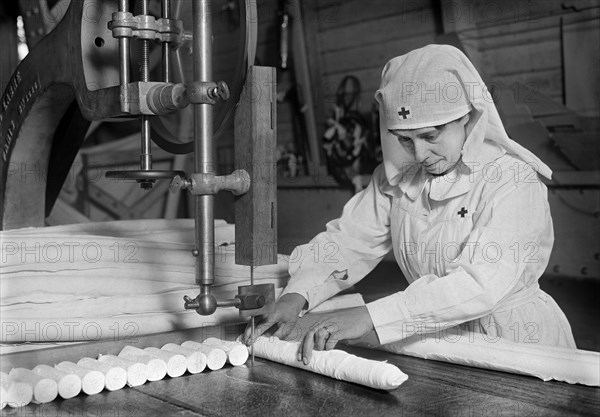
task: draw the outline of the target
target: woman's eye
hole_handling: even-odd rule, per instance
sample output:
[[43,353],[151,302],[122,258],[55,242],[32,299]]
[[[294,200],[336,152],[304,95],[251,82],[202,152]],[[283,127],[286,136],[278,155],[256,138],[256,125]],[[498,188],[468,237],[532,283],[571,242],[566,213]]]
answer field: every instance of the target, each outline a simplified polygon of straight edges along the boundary
[[436,136],[430,135],[426,135],[428,136],[424,136],[423,139],[430,141],[432,141],[436,139]]
[[411,142],[411,139],[407,137],[403,137],[399,136],[398,139],[401,143],[406,143]]

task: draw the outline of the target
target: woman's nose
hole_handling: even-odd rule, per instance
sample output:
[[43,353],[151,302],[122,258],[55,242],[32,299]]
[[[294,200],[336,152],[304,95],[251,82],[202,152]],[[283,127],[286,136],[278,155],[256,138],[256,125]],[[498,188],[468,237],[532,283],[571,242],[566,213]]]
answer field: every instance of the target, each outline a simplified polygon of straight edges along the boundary
[[417,161],[417,162],[421,163],[425,162],[429,155],[429,149],[426,142],[422,140],[416,140],[414,144],[414,156]]

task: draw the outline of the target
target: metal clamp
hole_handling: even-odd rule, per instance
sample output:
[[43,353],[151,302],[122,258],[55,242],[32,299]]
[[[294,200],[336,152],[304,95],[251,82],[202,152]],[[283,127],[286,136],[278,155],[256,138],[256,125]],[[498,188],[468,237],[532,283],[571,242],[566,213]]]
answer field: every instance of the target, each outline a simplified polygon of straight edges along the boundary
[[162,42],[169,42],[178,46],[182,44],[184,39],[183,21],[176,19],[161,18],[157,19],[150,15],[139,15],[135,16],[129,12],[123,12],[119,11],[112,14],[112,21],[108,22],[108,29],[112,31],[113,37],[118,38],[125,37],[152,40],[158,40]]
[[127,100],[129,113],[135,115],[162,115],[170,113],[176,110],[184,108],[189,105],[189,101],[185,85],[160,82],[139,82],[129,83],[127,90],[128,94]]
[[257,284],[259,285],[238,286],[238,293],[234,299],[224,300],[218,301],[214,295],[210,291],[210,287],[202,286],[200,294],[194,299],[186,295],[184,297],[184,308],[190,310],[194,310],[201,315],[210,315],[214,313],[218,307],[235,307],[239,309],[240,317],[247,317],[262,314],[267,314],[273,310],[275,299],[275,289],[274,284]]
[[249,191],[251,182],[248,172],[244,170],[237,170],[226,176],[217,176],[208,173],[192,174],[189,180],[181,176],[174,177],[171,183],[170,188],[171,192],[175,192],[182,189],[188,189],[194,195],[216,195],[220,190],[229,191],[236,196],[245,194]]
[[218,82],[195,82],[190,86],[188,86],[188,96],[191,104],[216,104],[218,99],[227,100],[230,98],[230,91],[228,86],[223,80]]
[[274,284],[259,284],[255,285],[238,286],[238,294],[234,297],[241,301],[239,308],[240,317],[250,317],[250,316],[267,314],[273,311],[275,300],[275,289]]

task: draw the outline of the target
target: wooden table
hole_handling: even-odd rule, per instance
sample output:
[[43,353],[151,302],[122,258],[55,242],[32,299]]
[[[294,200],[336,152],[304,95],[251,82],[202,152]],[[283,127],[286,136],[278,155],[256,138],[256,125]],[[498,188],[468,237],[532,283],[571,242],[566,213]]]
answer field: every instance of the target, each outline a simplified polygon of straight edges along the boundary
[[[344,347],[348,352],[370,359],[385,360],[396,365],[409,376],[409,380],[392,392],[384,392],[333,379],[257,358],[254,366],[226,367],[220,370],[150,382],[135,388],[126,388],[113,392],[104,391],[96,396],[80,395],[70,400],[57,400],[49,404],[31,405],[21,409],[4,409],[1,415],[32,416],[163,416],[174,415],[197,416],[331,416],[335,415],[388,416],[566,416],[571,415],[600,416],[600,389],[557,382],[544,382],[535,378],[432,361],[355,347]],[[140,337],[135,340],[107,341],[72,345],[39,351],[2,355],[0,363],[3,372],[14,366],[32,367],[39,363],[53,364],[61,360],[77,361],[81,357],[105,353],[117,354],[124,345],[145,346],[161,346],[168,341],[178,343],[185,340],[201,340],[208,335],[208,331],[199,329]]]

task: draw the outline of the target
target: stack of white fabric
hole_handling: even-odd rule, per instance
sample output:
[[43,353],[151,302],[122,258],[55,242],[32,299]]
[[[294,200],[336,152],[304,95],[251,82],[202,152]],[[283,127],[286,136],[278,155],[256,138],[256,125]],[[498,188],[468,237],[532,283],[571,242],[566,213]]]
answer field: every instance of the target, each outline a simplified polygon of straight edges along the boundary
[[[0,287],[0,313],[2,329],[2,342],[55,342],[96,340],[140,335],[186,328],[240,321],[237,308],[218,309],[214,315],[206,317],[200,316],[194,311],[185,311],[183,305],[183,295],[195,297],[199,291],[195,279],[195,259],[191,253],[194,246],[194,222],[189,219],[172,220],[138,220],[96,223],[40,228],[29,228],[0,232],[2,251]],[[250,267],[235,264],[235,227],[223,221],[215,221],[215,279],[214,292],[218,299],[234,298],[238,285],[249,285]],[[274,283],[278,294],[288,281],[287,261],[280,255],[278,264],[254,267],[255,284]]]

